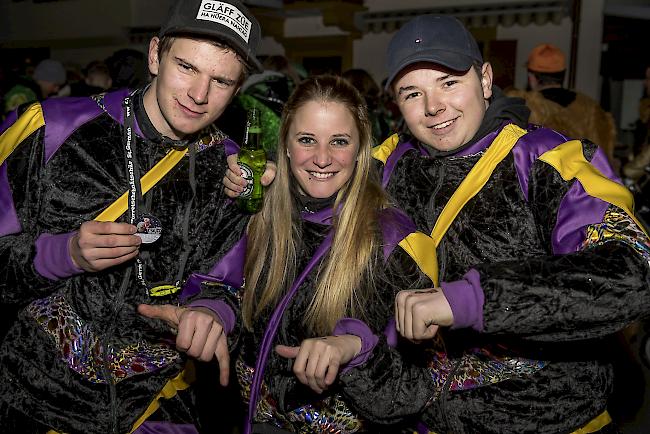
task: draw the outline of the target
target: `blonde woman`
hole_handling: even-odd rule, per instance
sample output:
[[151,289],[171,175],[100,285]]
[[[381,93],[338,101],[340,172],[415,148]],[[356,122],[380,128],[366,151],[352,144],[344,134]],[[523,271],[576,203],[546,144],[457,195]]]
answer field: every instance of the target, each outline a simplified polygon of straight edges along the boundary
[[[408,255],[396,245],[405,236],[413,230],[413,225],[404,214],[390,207],[371,167],[371,127],[363,98],[354,87],[338,76],[312,77],[300,83],[284,108],[278,148],[277,177],[267,192],[263,209],[249,221],[244,269],[245,290],[223,291],[223,304],[213,308],[218,312],[231,350],[237,342],[242,350],[236,362],[237,374],[245,399],[250,404],[244,432],[377,432],[348,406],[339,376],[352,370],[364,370],[364,363],[378,350],[387,348],[383,331],[393,316],[394,296],[400,289],[430,286]],[[231,260],[229,270],[235,269],[238,255],[234,250],[225,260]],[[204,290],[210,286],[222,286],[224,282],[238,279],[219,279],[219,285],[215,285],[206,279],[202,283]],[[221,357],[222,382],[227,379],[227,360]],[[217,351],[221,355],[226,344],[225,338]],[[244,252],[243,242],[237,248]]]

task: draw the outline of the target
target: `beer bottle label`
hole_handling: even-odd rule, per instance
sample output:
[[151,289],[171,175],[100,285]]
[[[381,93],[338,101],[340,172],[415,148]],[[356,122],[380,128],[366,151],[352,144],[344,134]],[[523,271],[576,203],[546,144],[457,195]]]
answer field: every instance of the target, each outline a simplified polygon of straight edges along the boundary
[[239,198],[245,199],[251,197],[253,191],[254,185],[254,176],[253,171],[250,166],[240,161],[238,163],[240,167],[242,173],[242,177],[248,182],[241,193],[240,192]]

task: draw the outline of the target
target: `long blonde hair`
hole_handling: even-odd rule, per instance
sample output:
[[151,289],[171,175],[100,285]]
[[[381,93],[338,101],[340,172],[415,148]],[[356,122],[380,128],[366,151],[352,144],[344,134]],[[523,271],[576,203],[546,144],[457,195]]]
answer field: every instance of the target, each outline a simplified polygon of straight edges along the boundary
[[[286,293],[299,272],[297,268],[297,240],[300,235],[301,219],[290,188],[291,173],[287,153],[288,132],[298,109],[310,101],[332,102],[344,105],[355,120],[360,140],[356,166],[350,179],[337,193],[333,209],[340,210],[333,218],[334,238],[329,252],[318,273],[315,293],[305,314],[304,323],[314,335],[330,334],[339,319],[346,316],[364,318],[364,306],[374,291],[372,280],[373,264],[380,249],[378,211],[387,205],[387,199],[377,180],[371,157],[371,126],[363,97],[343,78],[327,75],[309,78],[300,83],[285,105],[283,112],[277,153],[278,157],[276,178],[267,192],[262,210],[251,219],[248,229],[248,243],[245,267],[245,290],[242,312],[245,326],[251,330],[254,319],[266,309],[274,307],[282,295]],[[264,281],[261,277],[265,269],[267,277]]]

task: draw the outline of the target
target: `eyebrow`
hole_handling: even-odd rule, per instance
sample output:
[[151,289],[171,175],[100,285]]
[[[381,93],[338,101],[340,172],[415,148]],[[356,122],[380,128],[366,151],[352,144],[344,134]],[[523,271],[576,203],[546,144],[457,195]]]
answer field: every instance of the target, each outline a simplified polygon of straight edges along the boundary
[[[351,138],[351,135],[347,133],[336,133],[331,135],[331,137],[338,138],[340,137]],[[297,136],[308,136],[313,137],[316,135],[315,134],[303,131],[300,131],[295,134]]]
[[[219,75],[215,75],[217,76],[211,76],[211,79],[221,81],[229,85],[233,85],[238,81]],[[178,62],[183,63],[190,66],[192,70],[197,71],[195,72],[200,72],[198,68],[193,64],[185,59],[181,58],[182,57],[175,56],[175,58]]]
[[[451,77],[458,77],[456,78],[462,77],[452,74],[446,74],[436,79],[436,82],[441,82],[446,80]],[[398,90],[398,95],[402,94],[404,92],[410,91],[416,88],[416,86],[407,86],[405,87],[400,87]]]
[[400,87],[397,93],[400,95],[404,92],[406,92],[415,89],[415,86],[408,86],[404,87]]

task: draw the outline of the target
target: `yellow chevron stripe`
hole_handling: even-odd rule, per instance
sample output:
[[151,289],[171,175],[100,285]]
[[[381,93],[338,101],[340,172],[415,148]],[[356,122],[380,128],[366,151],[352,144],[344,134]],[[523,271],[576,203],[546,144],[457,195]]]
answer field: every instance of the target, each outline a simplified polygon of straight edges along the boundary
[[589,195],[614,205],[624,210],[645,233],[644,226],[634,217],[634,201],[631,193],[628,189],[605,176],[594,166],[585,159],[582,148],[582,143],[578,140],[572,140],[542,154],[539,159],[549,164],[556,169],[565,181],[577,179]]
[[462,182],[447,203],[438,218],[431,234],[436,246],[438,246],[442,238],[460,211],[470,199],[474,197],[484,186],[488,181],[497,165],[508,155],[517,142],[527,132],[514,124],[510,124],[505,126]]
[[[143,196],[147,192],[169,172],[183,157],[187,152],[187,150],[172,150],[143,176],[141,179],[142,192]],[[97,221],[114,221],[122,215],[128,209],[128,190],[94,219]]]
[[519,139],[526,131],[515,125],[510,124],[503,128],[490,146],[461,183],[447,203],[438,218],[430,236],[420,232],[411,233],[404,239],[399,244],[417,263],[421,271],[429,277],[435,286],[439,286],[439,270],[436,252],[438,246],[442,238],[465,204],[481,190],[488,181],[497,165],[507,156]]
[[15,123],[8,128],[0,137],[0,166],[21,143],[35,131],[45,125],[45,121],[43,115],[41,106],[38,102],[28,108],[23,115],[18,118]]
[[375,147],[371,150],[373,158],[380,161],[385,164],[387,160],[390,155],[396,148],[399,143],[399,138],[398,134],[393,134],[381,144]]

